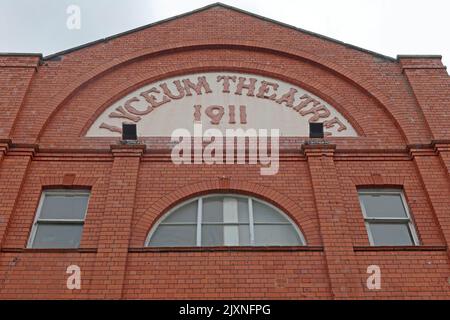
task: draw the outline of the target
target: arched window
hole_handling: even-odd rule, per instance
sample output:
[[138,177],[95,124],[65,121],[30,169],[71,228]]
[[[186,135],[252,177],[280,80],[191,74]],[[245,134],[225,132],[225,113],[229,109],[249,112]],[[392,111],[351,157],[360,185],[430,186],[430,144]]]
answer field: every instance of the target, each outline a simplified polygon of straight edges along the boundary
[[289,246],[306,245],[302,234],[289,217],[273,206],[255,198],[236,195],[209,195],[192,199],[176,207],[165,215],[161,219],[151,230],[146,242],[146,246],[159,247],[204,246]]

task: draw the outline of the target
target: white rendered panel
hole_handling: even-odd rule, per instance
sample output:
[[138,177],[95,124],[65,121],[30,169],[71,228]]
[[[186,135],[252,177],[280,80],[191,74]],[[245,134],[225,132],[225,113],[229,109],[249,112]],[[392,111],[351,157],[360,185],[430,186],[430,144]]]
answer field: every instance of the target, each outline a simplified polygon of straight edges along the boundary
[[[192,135],[194,122],[202,124],[204,130],[212,128],[220,129],[224,133],[226,129],[280,129],[280,136],[298,136],[305,137],[309,135],[309,121],[328,123],[329,127],[325,126],[325,132],[335,137],[355,137],[357,133],[347,120],[330,104],[311,93],[297,86],[279,80],[252,74],[244,74],[229,72],[210,72],[179,76],[155,82],[140,88],[128,94],[111,105],[96,119],[86,134],[87,137],[120,137],[120,129],[123,122],[136,123],[139,136],[143,137],[170,136],[175,129],[183,128],[189,130]],[[221,106],[223,113],[219,121],[214,121],[206,112],[209,106]],[[194,87],[202,82],[198,80],[203,78],[205,86],[200,87],[199,94],[185,83],[190,84]],[[244,79],[243,84],[251,89],[238,89],[240,78]],[[209,114],[215,116],[221,110],[212,108]],[[151,95],[154,99],[154,108],[150,108],[151,104],[148,99]],[[309,102],[304,106],[295,110],[303,102]],[[225,84],[224,77],[228,77],[228,88]],[[292,103],[287,102],[289,96],[293,98]],[[244,106],[243,119],[240,106]],[[318,109],[317,113],[311,112],[314,108]],[[195,105],[200,106],[196,112]],[[317,115],[321,116],[314,120]]]

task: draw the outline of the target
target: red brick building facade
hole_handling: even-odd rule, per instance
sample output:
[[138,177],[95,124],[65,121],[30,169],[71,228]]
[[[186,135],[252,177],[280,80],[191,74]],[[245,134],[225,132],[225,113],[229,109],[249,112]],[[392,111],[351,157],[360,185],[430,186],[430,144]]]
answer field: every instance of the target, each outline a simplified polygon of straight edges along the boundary
[[[450,80],[439,56],[400,56],[394,59],[222,5],[213,5],[181,16],[46,57],[30,54],[1,54],[0,63],[0,298],[86,299],[95,298],[132,299],[213,299],[362,299],[450,299],[450,146]],[[273,79],[305,90],[321,100],[311,106],[318,107],[320,101],[332,105],[355,135],[325,137],[327,143],[307,144],[308,137],[280,137],[279,173],[267,176],[260,175],[260,165],[197,164],[177,165],[172,162],[167,137],[141,136],[137,145],[122,145],[117,131],[106,129],[104,137],[87,134],[102,115],[120,121],[143,116],[124,112],[113,117],[108,108],[124,97],[150,84],[191,74],[215,73],[256,75],[260,79]],[[163,215],[186,200],[211,193],[244,195],[260,199],[284,212],[301,231],[306,245],[288,246],[210,246],[159,247],[145,246],[149,232]],[[29,247],[30,237],[43,191],[54,189],[88,189],[90,194],[79,247],[62,249]],[[357,191],[362,188],[402,190],[417,237],[415,245],[371,245]],[[69,290],[66,285],[68,265],[78,265],[81,271],[81,289]],[[373,290],[366,286],[369,265],[378,265],[381,271],[381,288]],[[320,112],[310,108],[310,121],[321,121]],[[324,123],[337,133],[340,127]],[[287,100],[277,104],[289,107]]]

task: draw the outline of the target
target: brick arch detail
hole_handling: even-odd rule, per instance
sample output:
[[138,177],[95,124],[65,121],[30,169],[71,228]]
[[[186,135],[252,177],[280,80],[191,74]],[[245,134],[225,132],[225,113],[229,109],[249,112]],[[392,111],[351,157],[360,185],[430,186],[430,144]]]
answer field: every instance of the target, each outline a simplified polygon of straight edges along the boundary
[[357,177],[353,177],[352,180],[356,187],[368,187],[373,186],[377,187],[386,186],[390,186],[403,187],[404,183],[404,177],[388,177],[380,175],[373,175],[371,176]]
[[189,199],[199,196],[214,193],[231,193],[251,196],[265,201],[275,206],[289,216],[297,226],[304,236],[307,245],[322,245],[319,236],[318,229],[314,221],[313,217],[303,214],[301,208],[290,198],[268,187],[240,180],[225,181],[221,178],[214,180],[204,181],[188,185],[166,195],[151,205],[149,209],[132,225],[132,234],[130,244],[131,247],[139,247],[143,246],[147,237],[148,233],[164,214],[171,210],[175,206]]
[[95,185],[97,178],[89,177],[78,177],[72,174],[66,174],[63,176],[48,176],[40,178],[40,182],[43,188],[50,187],[91,187]]
[[[107,72],[123,64],[129,63],[134,60],[153,55],[159,55],[181,50],[192,50],[222,48],[238,48],[253,51],[263,51],[290,56],[296,59],[303,59],[327,69],[347,80],[364,91],[376,100],[384,109],[387,114],[394,122],[398,128],[404,140],[407,141],[407,137],[396,117],[392,114],[390,110],[395,110],[392,103],[388,97],[383,94],[380,90],[367,81],[346,68],[312,54],[302,51],[286,49],[282,51],[274,46],[262,46],[256,42],[252,41],[227,41],[227,43],[214,43],[209,40],[186,42],[182,45],[167,45],[154,48],[149,48],[131,53],[110,61],[95,68],[79,77],[79,80],[69,85],[59,93],[54,96],[49,103],[54,109],[41,127],[37,137],[38,141],[48,124],[53,117],[65,103],[83,86]],[[263,69],[271,69],[271,67],[265,65]],[[197,68],[201,69],[201,65]]]

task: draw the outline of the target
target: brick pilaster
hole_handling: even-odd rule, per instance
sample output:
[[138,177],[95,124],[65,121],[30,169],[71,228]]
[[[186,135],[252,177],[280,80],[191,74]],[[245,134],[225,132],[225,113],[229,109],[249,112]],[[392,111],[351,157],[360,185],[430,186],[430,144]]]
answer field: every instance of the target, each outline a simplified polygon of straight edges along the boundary
[[1,197],[0,214],[0,248],[4,244],[8,226],[20,196],[22,187],[26,178],[27,171],[30,165],[37,148],[36,146],[27,146],[23,147],[16,147],[9,151],[7,157],[3,155],[3,159],[0,163],[0,193]]
[[445,107],[439,107],[450,105],[450,83],[448,74],[445,67],[442,63],[441,56],[423,56],[417,55],[413,56],[403,55],[399,55],[398,59],[418,104],[422,110],[425,120],[432,135],[432,139],[447,139],[450,135],[450,114]]
[[96,298],[119,299],[121,298],[127,260],[132,218],[134,210],[134,202],[141,157],[145,148],[145,145],[119,145],[110,147],[114,157],[113,165],[111,170],[109,186],[99,240],[93,280],[91,290],[92,296]]
[[[445,242],[448,248],[450,241],[450,216],[449,212],[450,206],[450,183],[448,175],[448,167],[443,166],[442,162],[449,164],[448,160],[441,160],[432,150],[426,149],[417,149],[411,148],[410,153],[413,159],[423,185],[441,231]],[[450,253],[450,252],[447,248],[447,252]]]
[[436,140],[432,142],[435,151],[439,156],[441,160],[443,166],[446,170],[448,174],[449,180],[450,178],[450,140]]
[[335,145],[304,145],[303,149],[307,159],[310,173],[317,212],[327,265],[331,289],[335,299],[347,299],[357,297],[362,293],[358,275],[359,272],[354,262],[355,262],[352,240],[348,231],[347,219],[342,196],[341,189],[333,157],[334,156]]
[[11,54],[3,55],[0,55],[0,86],[2,89],[0,92],[0,137],[10,137],[14,128],[14,124],[23,106],[26,96],[29,92],[32,80],[38,68],[42,58],[42,55],[38,54]]

